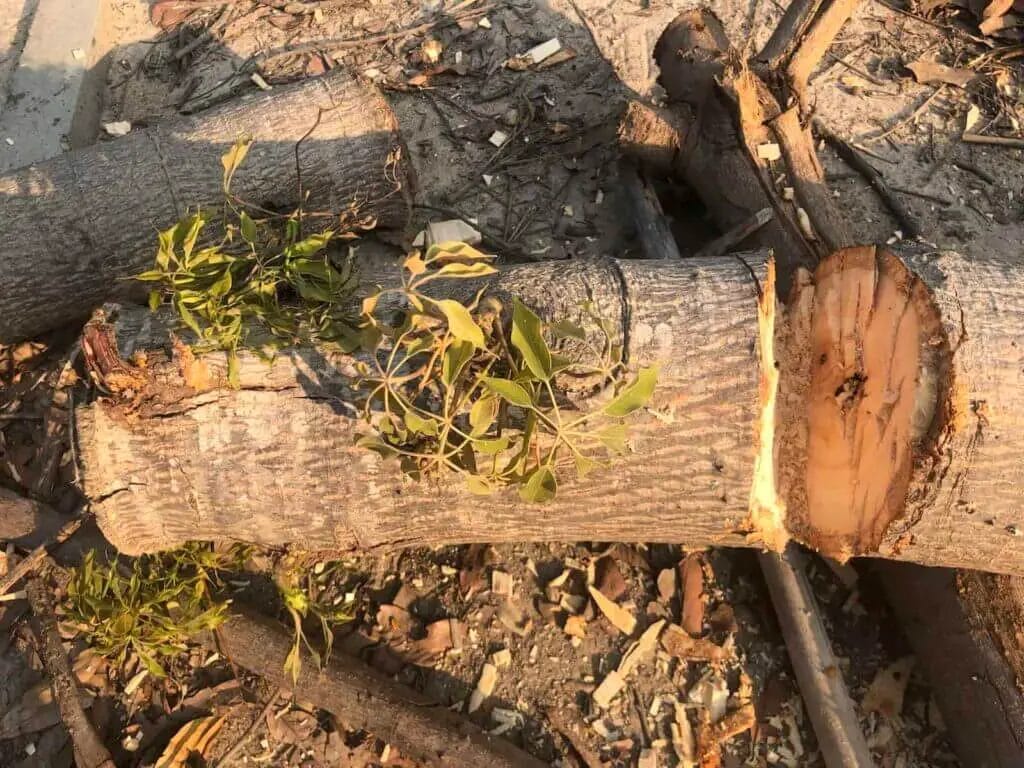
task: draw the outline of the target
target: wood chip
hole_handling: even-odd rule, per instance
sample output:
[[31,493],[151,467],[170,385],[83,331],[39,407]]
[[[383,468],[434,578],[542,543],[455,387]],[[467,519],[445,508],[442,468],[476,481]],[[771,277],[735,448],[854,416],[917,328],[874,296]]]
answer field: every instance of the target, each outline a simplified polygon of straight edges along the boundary
[[625,682],[617,670],[612,670],[608,674],[597,688],[593,692],[592,697],[595,704],[602,709],[607,709],[612,701],[624,687]]
[[514,601],[506,599],[501,605],[498,610],[498,616],[499,620],[504,626],[517,635],[524,638],[533,628],[533,621]]
[[493,694],[498,678],[498,671],[496,666],[489,662],[483,665],[479,679],[475,688],[470,697],[467,709],[469,714],[478,710],[485,700]]
[[564,630],[566,634],[573,637],[583,639],[586,635],[586,621],[584,617],[579,615],[574,615],[567,617],[564,626]]
[[876,712],[888,718],[893,719],[899,716],[903,708],[904,697],[914,663],[914,657],[905,657],[878,672],[869,687],[862,702],[862,709],[864,713]]
[[674,624],[669,624],[660,635],[661,644],[665,651],[674,657],[689,661],[720,661],[727,657],[726,650],[705,638],[693,638],[679,626]]
[[505,597],[510,597],[513,593],[513,579],[511,575],[506,572],[498,570],[493,570],[491,578],[491,589],[494,594]]
[[780,160],[781,158],[781,150],[778,144],[774,143],[766,143],[758,146],[757,151],[758,157],[763,160],[770,162]]
[[670,601],[675,595],[677,585],[676,570],[673,568],[661,570],[657,578],[657,587],[660,599],[665,602]]
[[[599,591],[612,601],[617,601],[626,593],[627,589],[626,583],[616,562],[610,557],[603,557],[595,564],[595,585]],[[571,209],[566,215],[572,216]]]
[[686,709],[682,703],[677,700],[674,703],[674,720],[670,725],[670,730],[673,749],[682,766],[689,768],[695,764],[696,754],[696,742],[692,726],[686,714]]
[[637,764],[637,768],[658,768],[659,765],[657,752],[653,749],[643,749],[640,754]]
[[699,553],[690,553],[681,564],[682,600],[682,615],[681,620],[682,628],[693,637],[703,634],[704,615],[707,598],[705,593],[704,586],[703,555]]
[[617,670],[621,677],[625,678],[642,662],[653,655],[656,648],[658,639],[667,621],[663,619],[654,623],[644,631],[638,640],[631,644],[624,654]]
[[496,147],[500,147],[504,145],[508,139],[508,134],[500,130],[495,130],[488,139],[489,142]]
[[539,64],[551,56],[560,51],[562,47],[560,41],[555,37],[528,50],[523,57],[527,59],[534,64]]
[[936,62],[924,60],[917,60],[906,65],[913,73],[916,81],[923,84],[948,84],[961,88],[965,88],[975,80],[977,73],[970,69],[954,68]]
[[491,662],[499,669],[508,668],[511,664],[512,658],[510,649],[505,648],[495,651],[491,656]]
[[698,736],[700,765],[704,768],[712,768],[721,764],[721,754],[723,745],[734,737],[754,727],[756,723],[756,717],[753,705],[748,702],[738,709],[729,713],[716,723],[709,723],[706,719],[702,721]]
[[608,620],[623,634],[632,635],[636,628],[637,620],[631,613],[609,599],[593,586],[589,586],[588,590],[595,603]]

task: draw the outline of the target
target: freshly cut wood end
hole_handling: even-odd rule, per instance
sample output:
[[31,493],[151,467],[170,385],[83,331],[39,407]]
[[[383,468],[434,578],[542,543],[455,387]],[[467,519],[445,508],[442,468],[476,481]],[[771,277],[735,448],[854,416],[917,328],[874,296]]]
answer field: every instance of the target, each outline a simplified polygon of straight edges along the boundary
[[813,285],[798,285],[790,305],[786,376],[804,377],[805,384],[789,382],[785,417],[792,422],[777,442],[778,468],[786,500],[785,525],[795,537],[838,560],[876,552],[891,524],[905,514],[908,489],[918,461],[931,452],[944,387],[948,387],[949,353],[938,310],[926,286],[898,257],[884,249],[868,246],[843,249],[824,259],[815,272]]
[[680,148],[686,134],[686,124],[676,113],[639,101],[631,101],[627,106],[618,128],[618,140],[623,152],[647,169],[656,173],[666,175],[670,174]]
[[756,439],[757,451],[750,497],[750,519],[754,534],[767,547],[781,552],[789,537],[785,524],[785,505],[777,492],[775,451],[776,439],[777,400],[779,387],[779,369],[776,363],[776,322],[778,307],[775,284],[775,264],[772,259],[767,264],[765,280],[758,303],[758,319],[760,370],[760,415]]

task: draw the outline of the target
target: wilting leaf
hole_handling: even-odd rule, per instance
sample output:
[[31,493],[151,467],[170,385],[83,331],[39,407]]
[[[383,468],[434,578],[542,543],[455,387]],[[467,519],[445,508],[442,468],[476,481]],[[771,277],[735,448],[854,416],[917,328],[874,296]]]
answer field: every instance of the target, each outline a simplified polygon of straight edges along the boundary
[[419,251],[414,251],[403,261],[403,268],[413,276],[417,276],[426,271],[427,267]]
[[522,354],[525,364],[537,378],[546,381],[551,377],[552,373],[551,355],[542,335],[541,322],[539,317],[517,299],[514,299],[511,341],[514,347]]
[[622,389],[619,393],[603,410],[608,416],[619,417],[626,416],[645,406],[651,397],[657,382],[658,369],[656,365],[640,370],[635,381]]
[[466,243],[458,241],[446,241],[431,245],[428,249],[425,259],[427,264],[436,262],[445,263],[456,261],[474,261],[489,260],[494,258],[479,251]]
[[459,302],[451,299],[432,302],[443,313],[448,323],[449,330],[455,338],[468,342],[477,348],[483,348],[485,344],[483,332],[473,319],[469,310]]
[[154,768],[184,768],[191,763],[194,754],[205,759],[207,750],[224,723],[224,716],[211,716],[193,720],[185,724],[173,737],[157,761]]
[[520,491],[520,497],[525,501],[532,503],[543,503],[553,498],[557,490],[557,482],[555,476],[549,467],[541,466],[530,473]]
[[486,478],[476,475],[466,475],[466,481],[467,489],[472,493],[476,495],[490,495],[496,490],[494,486],[489,483]]
[[507,449],[510,444],[510,437],[503,436],[498,438],[486,439],[477,438],[473,440],[473,448],[485,455],[494,455]]
[[221,158],[222,165],[224,169],[223,180],[223,188],[225,193],[229,192],[234,173],[244,160],[251,146],[252,142],[251,137],[241,137],[235,143]]
[[490,377],[484,377],[482,380],[485,386],[493,392],[501,397],[511,404],[525,408],[530,408],[532,405],[532,399],[528,391],[515,382],[505,379]]
[[481,263],[465,264],[457,262],[453,262],[445,265],[435,274],[439,277],[464,278],[477,277],[481,277],[497,273],[496,269],[490,265],[485,263]]

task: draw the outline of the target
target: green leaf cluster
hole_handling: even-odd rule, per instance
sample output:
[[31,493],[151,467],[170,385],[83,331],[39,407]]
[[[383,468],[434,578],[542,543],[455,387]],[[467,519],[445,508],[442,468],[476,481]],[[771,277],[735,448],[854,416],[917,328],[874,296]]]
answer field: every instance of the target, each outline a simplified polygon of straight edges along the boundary
[[66,616],[102,655],[122,661],[132,651],[150,673],[160,678],[167,674],[161,661],[185,651],[188,638],[217,627],[226,617],[227,602],[215,598],[210,589],[218,585],[218,570],[238,570],[249,555],[246,547],[236,546],[225,552],[216,552],[207,545],[191,544],[177,550],[124,562],[116,558],[106,564],[96,563],[93,552],[87,553],[81,566],[73,570],[67,590]]
[[307,234],[302,230],[309,217],[301,208],[289,214],[276,214],[246,203],[230,193],[231,182],[251,143],[243,138],[222,157],[224,169],[224,204],[220,211],[197,211],[160,233],[154,268],[136,276],[138,280],[157,284],[150,293],[150,306],[154,309],[167,301],[198,340],[197,351],[220,349],[228,352],[232,382],[237,385],[237,349],[246,344],[269,353],[290,345],[320,341],[340,344],[346,351],[355,348],[354,319],[349,303],[357,284],[350,256],[336,261],[329,252],[329,245],[345,236],[330,230]]
[[[293,624],[293,644],[285,660],[284,670],[292,676],[293,682],[297,682],[302,664],[300,651],[302,646],[306,647],[318,669],[329,660],[333,646],[335,624],[351,621],[353,616],[346,608],[337,606],[325,600],[321,587],[341,565],[336,560],[317,572],[303,572],[296,568],[286,569],[277,575],[276,583],[284,604]],[[322,655],[310,641],[304,628],[305,621],[310,619],[317,621],[323,639],[324,651]]]
[[[634,380],[627,382],[619,348],[613,343],[612,328],[589,307],[584,307],[596,330],[592,333],[566,320],[547,324],[524,304],[513,299],[510,329],[506,330],[502,305],[482,289],[468,302],[432,298],[422,289],[433,280],[487,277],[496,271],[485,255],[463,243],[440,243],[406,258],[403,287],[378,293],[364,300],[361,335],[373,358],[364,364],[362,386],[367,391],[362,414],[373,431],[358,438],[359,444],[388,458],[394,458],[412,478],[451,472],[462,476],[470,492],[486,495],[506,486],[517,486],[524,501],[543,503],[555,497],[560,478],[571,467],[579,477],[607,464],[609,457],[625,450],[628,433],[624,419],[648,403],[656,384],[657,368],[641,369]],[[610,401],[590,411],[579,411],[556,387],[559,374],[564,372],[612,383],[613,395]],[[551,350],[549,339],[571,339],[590,358],[572,362]],[[405,307],[397,322],[386,322],[377,311],[387,297],[387,306]]]

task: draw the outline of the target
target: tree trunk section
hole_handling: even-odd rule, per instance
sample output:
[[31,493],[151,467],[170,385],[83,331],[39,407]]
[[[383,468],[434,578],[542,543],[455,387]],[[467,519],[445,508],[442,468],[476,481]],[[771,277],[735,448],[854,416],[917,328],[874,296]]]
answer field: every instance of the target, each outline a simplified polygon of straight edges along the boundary
[[242,200],[274,210],[291,211],[299,204],[299,167],[306,211],[326,211],[338,215],[308,219],[312,226],[356,229],[376,226],[402,234],[409,222],[412,178],[393,112],[378,91],[339,71],[328,76],[240,99],[199,115],[135,130],[123,138],[68,153],[0,177],[0,238],[4,249],[0,264],[0,343],[11,343],[86,316],[133,276],[150,267],[155,251],[155,229],[169,227],[189,210],[219,205],[223,197],[221,156],[239,137],[250,136],[255,143],[234,179],[232,192]]
[[662,363],[651,412],[630,424],[631,451],[583,481],[565,482],[554,501],[545,505],[523,503],[514,488],[486,498],[469,494],[462,483],[412,482],[393,464],[352,443],[357,424],[351,416],[351,360],[305,348],[281,355],[273,365],[243,356],[240,391],[224,389],[224,356],[208,355],[194,362],[187,355],[158,362],[167,337],[154,346],[127,329],[148,319],[143,310],[125,312],[119,343],[150,351],[147,372],[154,383],[131,414],[118,404],[101,401],[79,409],[76,420],[84,485],[102,529],[120,551],[136,553],[172,547],[190,539],[241,540],[275,545],[293,541],[310,550],[333,550],[466,542],[606,540],[737,544],[745,542],[760,415],[758,295],[768,282],[764,252],[694,262],[563,262],[519,266],[501,273],[496,288],[516,295],[547,318],[582,320],[581,302],[588,300],[618,329],[630,365]]

